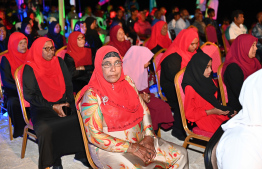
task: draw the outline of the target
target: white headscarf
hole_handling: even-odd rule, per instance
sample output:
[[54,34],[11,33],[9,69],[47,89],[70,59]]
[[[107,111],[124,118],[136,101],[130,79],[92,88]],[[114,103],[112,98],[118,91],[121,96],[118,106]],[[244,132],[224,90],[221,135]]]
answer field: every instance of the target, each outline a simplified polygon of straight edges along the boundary
[[244,169],[248,168],[257,169],[262,169],[262,92],[261,88],[262,84],[262,69],[253,74],[248,77],[244,82],[240,93],[239,100],[242,106],[242,110],[235,116],[222,126],[223,130],[225,131],[221,138],[217,147],[217,152],[216,152],[218,168],[221,169],[233,169],[231,168]]
[[144,65],[152,58],[154,54],[146,47],[140,46],[132,46],[126,53],[123,59],[123,68],[124,74],[130,76],[131,78],[134,82],[139,92],[147,88],[148,86],[148,75],[147,68],[144,68]]

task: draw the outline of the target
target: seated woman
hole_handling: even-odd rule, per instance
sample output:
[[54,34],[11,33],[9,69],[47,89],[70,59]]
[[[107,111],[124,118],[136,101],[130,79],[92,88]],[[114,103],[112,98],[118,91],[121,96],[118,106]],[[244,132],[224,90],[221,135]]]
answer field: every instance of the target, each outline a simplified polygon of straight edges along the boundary
[[138,18],[139,18],[137,22],[135,22],[134,27],[135,32],[136,32],[140,39],[144,41],[145,40],[149,37],[150,37],[151,33],[151,24],[147,21],[146,20],[146,16],[144,12],[140,12],[138,16]]
[[15,70],[21,65],[25,63],[26,61],[26,57],[28,52],[27,47],[27,37],[22,34],[23,33],[17,32],[13,32],[15,33],[12,33],[9,39],[8,46],[8,53],[7,53],[2,57],[1,62],[1,66],[0,70],[1,74],[1,78],[4,92],[4,101],[7,106],[7,110],[10,118],[11,118],[12,124],[14,128],[13,137],[16,138],[23,135],[24,128],[26,124],[25,124],[22,113],[19,99],[15,82],[14,77]]
[[35,36],[37,34],[33,34],[32,29],[32,27],[30,23],[31,22],[23,21],[21,25],[21,29],[20,32],[22,33],[27,37],[28,41],[28,46],[27,44],[28,49],[30,49],[32,44],[35,40],[35,39],[39,37]]
[[86,42],[85,47],[88,47],[92,49],[92,54],[94,58],[95,55],[97,50],[101,47],[102,47],[102,43],[98,33],[96,29],[97,26],[96,19],[92,17],[88,17],[87,19],[86,17],[85,24],[86,22],[86,27],[87,29],[85,39],[86,37]]
[[166,49],[170,46],[172,42],[170,38],[169,37],[168,32],[167,23],[163,21],[159,21],[152,27],[152,31],[151,36],[147,43],[146,47],[148,47],[154,54],[158,52],[160,50],[164,48],[166,48]]
[[30,104],[30,110],[33,126],[38,140],[39,156],[39,169],[42,169],[53,166],[54,169],[62,169],[61,156],[69,154],[75,154],[75,159],[82,161],[87,165],[82,137],[74,102],[73,90],[71,78],[66,65],[62,59],[54,55],[55,46],[52,40],[45,37],[39,37],[33,44],[28,54],[28,61],[24,67],[23,74],[23,89],[24,97]]
[[74,31],[76,31],[80,32],[85,35],[87,30],[86,23],[83,21],[80,21],[76,22],[74,29]]
[[184,107],[185,115],[187,120],[191,122],[195,122],[198,127],[202,130],[214,133],[217,129],[224,121],[229,119],[228,116],[229,112],[234,113],[233,109],[229,107],[223,106],[221,104],[216,98],[218,89],[213,80],[211,75],[212,69],[212,58],[203,52],[199,52],[194,55],[188,64],[185,71],[182,83],[182,87],[185,94]]
[[256,56],[257,45],[258,39],[253,36],[248,34],[244,34],[237,37],[230,47],[230,51],[227,53],[226,57],[222,71],[222,77],[227,89],[228,99],[228,103],[227,105],[232,107],[235,111],[240,111],[242,107],[238,99],[242,85],[245,79],[250,75],[260,69],[261,69],[261,66],[258,60],[255,56]]
[[9,36],[8,36],[6,27],[4,25],[0,24],[0,53],[6,50],[7,50],[8,46],[8,44]]
[[57,50],[66,45],[67,45],[66,40],[64,36],[60,34],[61,28],[59,24],[59,22],[55,21],[53,21],[48,27],[48,32],[46,36],[47,37],[53,40],[53,41],[55,45],[55,49]]
[[124,57],[126,53],[131,46],[131,42],[130,41],[125,39],[125,35],[124,31],[122,27],[118,25],[115,26],[111,28],[113,29],[110,29],[110,41],[108,45],[114,46],[119,51],[121,55],[121,57]]
[[98,50],[95,62],[95,69],[89,84],[83,88],[78,103],[81,103],[81,112],[84,121],[88,139],[91,144],[89,144],[91,155],[98,168],[118,168],[123,165],[126,168],[146,168],[150,169],[155,168],[188,168],[187,151],[182,147],[164,140],[155,136],[152,126],[150,114],[148,109],[141,97],[140,98],[134,83],[129,76],[124,76],[120,54],[113,46],[104,46]]
[[156,71],[161,70],[160,83],[163,91],[168,101],[168,103],[174,113],[174,117],[175,121],[173,127],[172,135],[176,137],[181,140],[184,140],[186,136],[183,128],[178,101],[174,84],[174,80],[175,76],[181,69],[185,67],[195,53],[199,45],[198,33],[192,28],[182,30],[170,46],[163,55],[157,67]]
[[[216,151],[217,164],[219,169],[248,169],[246,168],[255,169],[260,169],[262,165],[262,144],[261,146],[262,138],[261,132],[262,130],[262,97],[262,89],[261,91],[262,81],[261,79],[262,75],[262,69],[253,74],[248,77],[244,82],[240,93],[239,100],[242,106],[242,110],[239,111],[237,115],[227,122],[227,123],[221,126],[224,132],[218,144]],[[233,44],[236,42],[234,40]]]
[[85,41],[85,36],[80,32],[75,31],[71,33],[68,38],[67,52],[65,56],[64,60],[71,75],[72,79],[73,87],[73,91],[76,93],[82,89],[85,85],[87,85],[91,77],[93,69],[94,69],[91,50],[90,48],[86,48],[84,47]]
[[152,120],[153,128],[157,134],[157,132],[160,126],[165,129],[168,129],[173,126],[174,119],[173,118],[171,110],[168,104],[163,101],[162,100],[155,97],[154,94],[151,94],[148,85],[148,67],[150,63],[150,60],[153,56],[154,55],[148,48],[140,46],[132,46],[127,52],[124,58],[123,59],[123,68],[124,74],[130,76],[130,77],[134,82],[139,93],[141,97],[144,101],[149,109]]

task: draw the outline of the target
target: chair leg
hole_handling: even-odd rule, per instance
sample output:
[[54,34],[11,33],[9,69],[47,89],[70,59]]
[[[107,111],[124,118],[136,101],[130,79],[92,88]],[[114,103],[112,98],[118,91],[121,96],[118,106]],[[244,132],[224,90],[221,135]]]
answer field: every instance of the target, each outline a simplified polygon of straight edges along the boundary
[[186,148],[187,148],[188,142],[191,137],[187,136],[185,140],[184,139],[183,147]]
[[11,117],[10,119],[9,114],[8,116],[9,130],[10,141],[14,140],[13,139],[13,135],[12,128]]
[[23,159],[25,155],[25,153],[27,142],[28,127],[29,126],[25,126],[24,130],[23,139],[22,146],[21,155],[21,159]]
[[161,138],[161,134],[160,127],[157,134],[157,135],[160,139]]

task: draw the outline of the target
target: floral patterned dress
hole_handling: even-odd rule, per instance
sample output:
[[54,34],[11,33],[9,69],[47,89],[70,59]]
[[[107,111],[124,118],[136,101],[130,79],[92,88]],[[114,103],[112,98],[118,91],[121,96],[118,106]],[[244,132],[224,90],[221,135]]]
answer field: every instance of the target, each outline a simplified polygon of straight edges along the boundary
[[[92,89],[88,89],[85,93],[82,99],[81,104],[81,113],[89,142],[89,147],[92,158],[95,163],[99,168],[114,169],[142,169],[149,168],[147,169],[160,168],[175,168],[177,169],[188,168],[187,152],[184,148],[173,143],[168,142],[162,139],[155,136],[153,129],[149,110],[141,98],[140,97],[140,101],[143,107],[144,111],[143,120],[133,127],[129,129],[123,131],[119,131],[109,132],[101,111],[100,104],[101,106],[101,99]],[[155,158],[149,163],[145,163],[139,158],[130,153],[126,152],[130,145],[130,143],[136,143],[141,141],[145,136],[153,136],[155,149],[157,153]],[[130,78],[127,75],[125,79],[126,79],[133,88],[137,91],[134,84]]]

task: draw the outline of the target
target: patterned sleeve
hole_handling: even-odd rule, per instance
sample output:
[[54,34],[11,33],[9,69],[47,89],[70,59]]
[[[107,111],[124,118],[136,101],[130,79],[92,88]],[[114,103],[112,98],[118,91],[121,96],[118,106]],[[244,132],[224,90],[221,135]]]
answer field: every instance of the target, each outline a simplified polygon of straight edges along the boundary
[[144,131],[146,136],[155,136],[152,124],[152,122],[149,109],[148,108],[143,100],[138,93],[138,90],[137,90],[133,81],[129,76],[125,76],[127,77],[125,78],[129,83],[133,88],[134,86],[134,88],[139,96],[140,102],[144,110],[143,123],[144,128],[143,131]]
[[89,142],[90,142],[98,147],[107,151],[114,152],[126,152],[129,147],[129,142],[116,138],[103,132],[103,123],[102,125],[103,119],[103,115],[99,106],[98,101],[97,95],[90,88],[84,95],[81,104],[81,115],[82,115],[85,128]]

